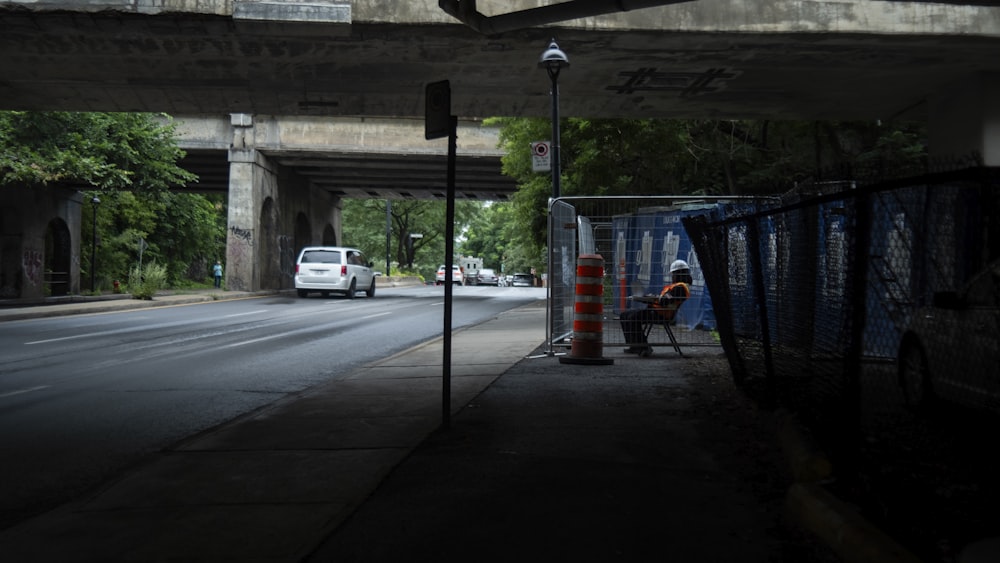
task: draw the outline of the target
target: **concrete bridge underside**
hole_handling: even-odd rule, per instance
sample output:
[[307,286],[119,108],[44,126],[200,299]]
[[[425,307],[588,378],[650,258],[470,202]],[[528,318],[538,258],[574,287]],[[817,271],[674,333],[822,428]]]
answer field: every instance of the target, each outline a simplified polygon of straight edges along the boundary
[[[477,31],[443,11],[436,0],[309,2],[315,11],[292,10],[303,3],[226,0],[164,0],[12,1],[0,1],[0,98],[8,108],[120,111],[160,111],[180,115],[240,113],[280,115],[423,116],[423,86],[436,80],[451,80],[453,114],[463,117],[549,115],[549,80],[536,64],[549,39],[555,37],[573,65],[560,76],[563,116],[612,117],[811,119],[884,119],[926,109],[928,102],[978,74],[1000,72],[1000,7],[872,0],[845,1],[701,0],[573,19],[575,4],[640,5],[656,2],[531,1],[479,2],[480,12],[508,12],[542,6],[552,10],[558,27],[521,27],[494,34],[481,22]],[[472,1],[441,3],[476,7]]]
[[[451,114],[472,119],[494,116],[549,116],[551,80],[536,62],[553,36],[572,62],[558,77],[562,117],[927,120],[932,154],[981,153],[987,165],[1000,165],[1000,13],[994,2],[905,2],[874,0],[779,1],[771,0],[620,1],[468,0],[353,1],[209,0],[0,0],[0,103],[4,109],[163,112],[179,116],[231,116],[223,147],[189,147],[189,165],[202,175],[201,189],[220,189],[228,182],[229,197],[243,203],[230,207],[230,288],[270,287],[297,244],[337,238],[339,200],[344,197],[441,197],[445,170],[443,145],[427,141],[427,152],[379,152],[377,135],[361,152],[331,149],[330,139],[291,148],[269,138],[273,124],[294,118],[405,118],[415,125],[424,114],[426,84],[447,79],[452,84]],[[490,173],[499,170],[497,155],[463,154],[458,196],[497,200],[507,186]],[[316,216],[294,210],[315,209],[318,203],[334,211]]]
[[[230,188],[229,150],[252,147],[271,162],[288,170],[322,192],[339,198],[412,199],[446,199],[447,139],[425,140],[423,119],[410,118],[366,118],[282,116],[250,116],[238,115],[221,117],[193,116],[174,116],[179,144],[188,154],[181,164],[200,178],[186,189],[203,193],[228,192]],[[498,128],[484,127],[479,121],[461,120],[457,131],[456,198],[486,201],[504,201],[515,191],[516,183],[501,172],[502,151],[498,147]]]

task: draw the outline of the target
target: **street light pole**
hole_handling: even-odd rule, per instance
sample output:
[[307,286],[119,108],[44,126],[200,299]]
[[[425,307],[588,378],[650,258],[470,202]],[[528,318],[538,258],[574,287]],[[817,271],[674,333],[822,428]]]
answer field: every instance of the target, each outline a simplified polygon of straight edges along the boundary
[[92,208],[92,244],[91,267],[91,293],[95,293],[96,269],[96,256],[97,234],[97,210],[101,200],[96,196],[91,198]]
[[549,203],[547,217],[547,243],[548,249],[546,293],[546,331],[547,355],[553,355],[552,344],[552,318],[554,314],[552,296],[552,284],[554,280],[552,258],[553,230],[552,205],[560,196],[560,184],[561,178],[559,104],[558,79],[561,69],[569,66],[569,61],[566,55],[558,46],[553,37],[548,47],[542,54],[537,65],[545,69],[551,81],[552,132],[551,163],[552,187],[552,198]]
[[560,160],[560,128],[558,79],[561,69],[569,66],[569,60],[565,53],[560,50],[553,37],[546,51],[541,55],[538,66],[545,69],[551,81],[552,144],[551,153],[552,194],[553,199],[560,198],[560,183],[561,179]]

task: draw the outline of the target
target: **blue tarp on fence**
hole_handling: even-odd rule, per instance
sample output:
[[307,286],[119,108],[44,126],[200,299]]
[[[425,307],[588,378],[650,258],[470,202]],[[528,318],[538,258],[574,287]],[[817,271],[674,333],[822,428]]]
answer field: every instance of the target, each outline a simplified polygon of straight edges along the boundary
[[696,204],[671,207],[664,207],[641,209],[635,214],[615,217],[612,224],[615,242],[612,273],[613,277],[613,308],[617,314],[626,309],[646,306],[638,303],[633,304],[627,300],[627,296],[659,294],[664,285],[671,283],[669,265],[677,259],[685,260],[691,267],[693,281],[690,298],[678,311],[675,324],[687,328],[715,329],[715,319],[699,261],[691,241],[682,224],[683,217],[715,211],[723,204]]

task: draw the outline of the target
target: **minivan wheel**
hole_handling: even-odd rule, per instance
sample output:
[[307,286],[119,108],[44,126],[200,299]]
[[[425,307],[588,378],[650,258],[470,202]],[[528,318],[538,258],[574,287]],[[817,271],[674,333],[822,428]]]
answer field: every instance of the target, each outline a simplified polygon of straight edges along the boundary
[[352,279],[349,287],[345,295],[347,299],[354,299],[356,295],[356,279]]
[[376,284],[375,279],[372,279],[370,286],[366,292],[367,296],[367,297],[371,298],[375,296],[376,286]]

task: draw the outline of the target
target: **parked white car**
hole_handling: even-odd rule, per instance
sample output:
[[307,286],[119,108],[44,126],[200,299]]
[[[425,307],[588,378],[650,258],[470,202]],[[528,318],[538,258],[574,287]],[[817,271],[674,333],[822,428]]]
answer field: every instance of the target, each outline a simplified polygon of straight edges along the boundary
[[[464,276],[464,271],[458,264],[452,264],[452,283],[455,284],[464,285],[465,281]],[[445,272],[445,265],[441,265],[436,273],[435,285],[442,285],[445,281],[446,277]]]
[[325,298],[332,293],[337,293],[353,299],[357,291],[365,291],[368,297],[375,297],[375,273],[372,268],[373,265],[360,250],[354,248],[320,246],[303,248],[296,262],[294,282],[298,297],[307,297],[310,292],[320,292]]

